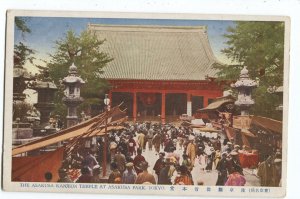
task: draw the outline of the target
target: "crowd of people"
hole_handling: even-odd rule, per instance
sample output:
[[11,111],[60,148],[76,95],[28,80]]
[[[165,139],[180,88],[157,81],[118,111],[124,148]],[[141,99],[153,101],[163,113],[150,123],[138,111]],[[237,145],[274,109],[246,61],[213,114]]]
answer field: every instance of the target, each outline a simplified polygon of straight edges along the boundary
[[[153,124],[149,122],[143,122],[145,123],[125,124],[125,129],[113,131],[109,134],[108,154],[108,158],[110,165],[110,171],[107,182],[100,178],[101,168],[101,163],[103,160],[103,138],[85,140],[81,147],[74,151],[70,157],[65,162],[69,168],[76,168],[81,170],[81,176],[74,181],[81,183],[95,183],[104,182],[118,184],[138,184],[191,185],[206,185],[201,179],[194,183],[193,173],[205,174],[215,170],[219,173],[216,181],[216,185],[225,186],[244,186],[246,182],[244,175],[243,169],[239,161],[238,155],[242,150],[239,145],[235,145],[227,139],[221,141],[221,137],[207,137],[200,134],[195,134],[191,128],[182,126],[178,127],[171,125]],[[154,165],[149,166],[149,160],[143,154],[146,150],[156,155],[157,159]],[[66,173],[66,166],[59,171],[60,178],[59,182],[71,182]],[[195,172],[195,166],[196,160],[200,168]]]

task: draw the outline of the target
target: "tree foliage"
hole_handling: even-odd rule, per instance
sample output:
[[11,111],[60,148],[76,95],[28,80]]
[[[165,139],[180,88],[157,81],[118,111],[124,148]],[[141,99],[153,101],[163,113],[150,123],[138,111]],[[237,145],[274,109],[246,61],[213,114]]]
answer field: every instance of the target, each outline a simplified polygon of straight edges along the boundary
[[[103,69],[112,59],[109,55],[103,52],[101,48],[105,40],[101,40],[97,38],[97,36],[87,31],[83,31],[80,35],[77,35],[71,30],[67,32],[65,37],[55,42],[55,53],[50,55],[51,59],[47,66],[48,71],[49,69],[49,74],[56,84],[59,85],[61,80],[68,75],[68,70],[70,66],[74,63],[78,68],[78,72],[82,79],[86,81],[86,84],[82,87],[81,91],[81,95],[85,100],[81,107],[82,108],[88,108],[92,104],[99,104],[102,96],[104,92],[108,87],[108,83],[103,79],[99,75],[103,73]],[[58,92],[56,101],[57,107],[56,112],[60,112],[61,115],[65,111],[62,104],[61,100],[64,94],[61,87],[59,92]],[[39,68],[43,70],[42,66]]]
[[228,33],[224,35],[227,47],[221,50],[236,65],[215,65],[215,67],[218,71],[218,79],[223,80],[237,80],[243,66],[247,66],[250,77],[259,81],[259,88],[255,89],[253,95],[256,103],[252,110],[254,114],[280,119],[282,116],[276,112],[275,107],[280,103],[279,97],[268,92],[268,87],[279,86],[283,86],[284,52],[284,22],[236,22],[235,26],[228,27],[227,31]]
[[20,17],[15,17],[15,27],[23,33],[31,33],[31,32],[30,28],[26,25],[26,22],[24,18]]
[[[35,58],[34,56],[35,52],[34,50],[20,41],[19,43],[14,45],[14,59],[13,67],[16,68],[23,68],[26,62],[29,61],[32,65]],[[26,121],[26,117],[27,117],[29,112],[35,112],[36,114],[36,110],[31,104],[21,101],[15,101],[13,105],[13,120],[17,120],[15,119],[20,117],[21,121]],[[30,29],[27,25],[25,19],[21,17],[15,17],[15,27],[16,31],[20,31],[24,41],[25,39],[25,33],[31,33]],[[24,81],[23,84],[27,84]],[[14,86],[16,86],[15,83]],[[26,86],[23,87],[26,88]]]
[[25,45],[23,42],[19,42],[19,43],[14,45],[14,67],[17,67],[22,68],[25,64],[28,60],[32,65],[35,58],[33,55],[35,54],[34,50]]
[[[29,47],[22,42],[18,42],[20,43],[14,45],[14,67],[23,67],[26,62],[27,61],[28,61],[32,64],[33,64],[33,60],[35,59],[33,55],[34,55],[34,50]],[[25,19],[21,17],[15,17],[15,28],[16,30],[21,32],[23,37],[23,41],[25,38],[25,33],[31,33],[31,32],[30,28],[26,25]]]

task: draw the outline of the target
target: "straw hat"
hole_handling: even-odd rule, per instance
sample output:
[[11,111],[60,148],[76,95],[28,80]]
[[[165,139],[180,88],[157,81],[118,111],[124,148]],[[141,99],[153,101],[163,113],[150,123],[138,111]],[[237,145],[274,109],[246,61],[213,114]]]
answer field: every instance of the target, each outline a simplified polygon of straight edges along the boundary
[[94,166],[93,169],[101,169],[101,166],[98,164]]
[[114,142],[110,144],[110,149],[116,149],[117,148],[117,144]]
[[135,165],[131,162],[128,162],[126,165],[127,168],[131,168]]
[[233,151],[229,154],[232,156],[235,156],[239,154],[237,153],[239,152]]

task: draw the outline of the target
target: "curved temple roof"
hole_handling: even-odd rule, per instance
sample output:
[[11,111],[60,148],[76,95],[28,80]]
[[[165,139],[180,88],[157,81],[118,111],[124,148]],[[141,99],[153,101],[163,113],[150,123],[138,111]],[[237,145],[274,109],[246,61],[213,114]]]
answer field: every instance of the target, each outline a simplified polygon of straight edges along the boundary
[[216,72],[212,69],[212,65],[218,62],[214,56],[208,40],[207,31],[205,26],[189,26],[185,27],[177,26],[129,26],[111,25],[89,24],[88,29],[93,32],[101,39],[106,40],[102,46],[103,51],[109,54],[114,60],[108,64],[108,66],[104,68],[104,72],[101,76],[108,79],[164,80],[205,80],[206,75],[214,77]]

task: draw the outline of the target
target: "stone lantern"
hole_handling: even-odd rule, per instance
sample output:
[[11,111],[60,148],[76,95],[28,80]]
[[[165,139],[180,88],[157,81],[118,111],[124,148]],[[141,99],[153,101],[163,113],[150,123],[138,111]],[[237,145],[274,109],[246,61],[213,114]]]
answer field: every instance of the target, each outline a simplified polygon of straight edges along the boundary
[[27,83],[25,82],[29,81],[34,80],[34,77],[29,73],[28,73],[26,69],[19,67],[15,67],[13,70],[13,100],[16,101],[14,100],[20,101],[24,101],[25,97],[24,91],[27,87]]
[[36,81],[31,84],[31,89],[36,90],[38,94],[37,104],[33,104],[40,113],[40,123],[38,126],[34,127],[34,132],[35,136],[42,136],[54,133],[56,132],[55,128],[52,127],[49,122],[50,118],[50,114],[55,108],[54,100],[55,94],[57,90],[57,86],[50,80],[48,71],[44,71],[42,75],[43,77],[43,81]]
[[63,97],[63,101],[66,105],[68,107],[67,120],[67,127],[75,126],[78,122],[77,110],[77,106],[79,105],[83,102],[83,98],[81,97],[80,96],[80,88],[85,82],[82,78],[78,76],[78,73],[77,68],[73,63],[69,68],[69,72],[68,76],[63,79],[61,83],[65,85],[65,97]]
[[24,117],[22,117],[23,113],[21,108],[19,111],[19,108],[26,105],[26,104],[24,101],[26,97],[26,96],[23,92],[25,91],[24,90],[28,88],[29,82],[35,79],[30,73],[28,73],[26,69],[22,67],[14,67],[13,70],[13,104],[14,108],[13,121],[17,120],[16,119],[16,118],[20,118],[20,122],[24,122]]
[[252,90],[258,86],[258,83],[254,80],[250,79],[247,68],[245,65],[244,67],[241,71],[239,79],[233,84],[230,86],[238,90],[238,98],[235,102],[235,105],[239,106],[241,110],[241,115],[244,116],[249,115],[249,110],[251,106],[255,103],[253,99],[252,98]]

